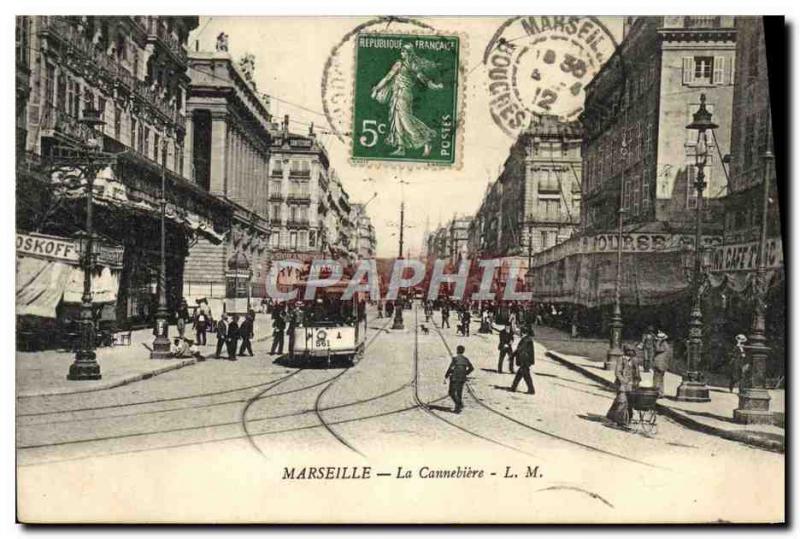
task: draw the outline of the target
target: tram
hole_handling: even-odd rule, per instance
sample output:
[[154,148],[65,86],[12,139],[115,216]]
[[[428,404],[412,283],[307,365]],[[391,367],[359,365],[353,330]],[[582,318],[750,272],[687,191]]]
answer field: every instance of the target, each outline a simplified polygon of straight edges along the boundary
[[310,362],[324,362],[328,364],[342,362],[356,363],[364,354],[367,324],[365,296],[356,292],[351,299],[345,300],[341,298],[347,286],[343,284],[328,287],[316,291],[315,301],[305,303],[300,323],[294,330],[293,346],[290,350],[290,355],[294,358]]

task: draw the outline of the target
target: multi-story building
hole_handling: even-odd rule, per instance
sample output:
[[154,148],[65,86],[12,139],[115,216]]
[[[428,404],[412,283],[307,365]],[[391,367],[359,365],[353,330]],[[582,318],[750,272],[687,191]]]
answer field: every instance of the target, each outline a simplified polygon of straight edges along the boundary
[[432,260],[439,259],[450,259],[452,246],[449,237],[449,223],[444,225],[440,224],[434,231],[429,234],[426,240],[426,250],[428,258]]
[[352,204],[357,232],[355,250],[359,259],[367,259],[374,258],[376,253],[376,241],[375,230],[370,218],[365,211],[365,205],[361,203]]
[[521,257],[526,268],[528,255],[556,245],[571,237],[580,221],[581,185],[581,128],[577,122],[564,122],[553,116],[542,116],[533,119],[530,126],[520,134],[512,148],[499,178],[501,214],[499,239],[497,243],[499,254],[505,257]]
[[723,244],[714,251],[711,272],[722,285],[709,294],[717,300],[718,318],[725,324],[720,330],[722,342],[730,342],[737,333],[749,334],[755,311],[753,287],[741,288],[743,283],[754,283],[760,257],[759,250],[766,208],[765,264],[766,276],[765,319],[770,357],[767,366],[767,376],[776,379],[785,374],[785,367],[786,295],[778,179],[782,177],[781,160],[773,161],[766,152],[774,152],[772,117],[774,108],[780,109],[782,102],[775,95],[771,104],[764,20],[760,17],[736,17],[736,68],[733,96],[733,113],[737,121],[731,123],[731,148],[729,193],[725,200]]
[[234,209],[230,231],[224,244],[217,244],[201,239],[192,246],[184,274],[184,292],[187,299],[207,298],[213,312],[246,310],[251,297],[264,297],[268,262],[270,224],[268,212],[270,148],[272,143],[270,115],[252,81],[252,74],[236,64],[226,49],[210,52],[194,51],[189,54],[191,84],[186,106],[189,120],[187,128],[187,157],[185,171],[201,189],[229,203]]
[[350,202],[349,195],[342,184],[341,180],[335,171],[331,169],[328,195],[330,211],[323,232],[323,238],[329,254],[334,257],[352,260],[356,257],[356,247],[353,241],[356,235],[356,229],[352,206]]
[[580,118],[585,129],[582,226],[589,231],[614,230],[621,193],[625,224],[666,223],[671,231],[692,228],[697,200],[694,185],[696,171],[694,150],[697,133],[686,128],[699,106],[701,95],[705,95],[707,108],[720,128],[716,130],[705,172],[707,187],[703,194],[707,209],[706,219],[713,224],[719,207],[718,200],[726,194],[727,180],[721,157],[729,152],[736,47],[734,17],[665,16],[661,17],[628,17],[624,25],[624,39],[617,50],[586,88],[585,110]]
[[[94,302],[103,305],[102,316],[123,324],[148,324],[154,311],[160,262],[161,196],[166,194],[166,292],[169,310],[177,309],[181,300],[185,256],[191,243],[200,237],[219,242],[231,219],[231,205],[210,195],[182,176],[185,148],[185,100],[189,85],[186,43],[190,31],[198,25],[198,17],[145,17],[39,16],[22,19],[18,34],[18,91],[28,75],[27,106],[17,105],[20,145],[17,184],[17,233],[41,236],[80,248],[79,236],[85,233],[85,163],[70,165],[70,156],[86,155],[89,142],[98,134],[107,162],[94,180],[93,231],[101,240],[105,254],[93,284]],[[30,293],[18,290],[27,300],[18,303],[18,314],[65,320],[75,315],[80,298],[78,257],[29,258],[22,252],[20,272],[51,277],[26,282]],[[81,120],[90,115],[97,110],[105,123],[93,133]],[[48,294],[35,294],[38,285]],[[166,190],[162,194],[162,176]]]
[[468,250],[471,256],[478,257],[489,257],[498,256],[502,239],[502,228],[499,224],[503,221],[502,212],[502,186],[500,182],[494,181],[487,186],[482,202],[470,224],[468,235]]
[[447,229],[448,241],[450,245],[449,251],[450,255],[450,261],[456,265],[460,259],[469,257],[468,245],[469,239],[469,231],[473,218],[472,216],[462,216],[460,217],[454,217],[448,224]]
[[271,147],[269,203],[272,235],[271,248],[277,258],[302,258],[326,253],[327,246],[322,224],[329,212],[330,203],[328,199],[329,185],[329,162],[326,150],[317,139],[312,126],[307,136],[289,132],[289,117],[285,116],[280,130],[275,133]]

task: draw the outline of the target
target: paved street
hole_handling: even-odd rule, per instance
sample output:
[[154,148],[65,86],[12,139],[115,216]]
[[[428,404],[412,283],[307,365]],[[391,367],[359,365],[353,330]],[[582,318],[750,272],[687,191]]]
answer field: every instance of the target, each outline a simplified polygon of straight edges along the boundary
[[[17,436],[20,489],[33,496],[47,495],[52,509],[76,494],[76,468],[93,477],[92,490],[107,488],[110,501],[132,488],[137,500],[150,493],[137,508],[157,516],[168,501],[172,521],[176,514],[203,521],[212,516],[192,513],[190,482],[214,493],[213,476],[245,491],[260,492],[282,486],[282,500],[299,512],[304,505],[288,502],[299,494],[291,481],[279,481],[284,466],[372,465],[374,472],[392,474],[371,479],[369,491],[381,498],[374,481],[395,482],[398,465],[412,469],[463,466],[485,469],[487,480],[464,480],[464,498],[491,488],[503,493],[503,506],[498,505],[498,519],[537,520],[532,508],[518,514],[520,504],[548,508],[547,519],[570,520],[577,506],[593,511],[599,521],[631,520],[670,521],[670,515],[681,515],[681,520],[742,520],[782,516],[784,456],[686,429],[664,417],[658,417],[658,431],[652,437],[611,428],[602,419],[614,396],[604,387],[550,359],[539,345],[534,370],[535,395],[507,392],[513,376],[495,373],[497,337],[474,333],[468,338],[456,336],[454,328],[440,331],[415,311],[405,311],[405,330],[389,331],[390,320],[370,317],[366,356],[353,367],[316,368],[268,355],[269,341],[256,342],[255,355],[235,362],[210,360],[123,387],[83,394],[18,399]],[[465,391],[465,411],[454,415],[443,376],[456,345],[463,344],[476,369]],[[257,495],[220,499],[220,511],[234,519],[257,510],[271,514],[266,502]],[[415,488],[439,489],[453,495],[441,481],[430,482],[408,479],[394,495],[414,496]],[[335,495],[313,511],[337,511],[337,519],[354,515],[355,507],[335,507]],[[78,520],[102,513],[102,508],[68,509],[63,517]],[[159,473],[138,474],[135,470],[170,466],[170,485],[159,481]],[[737,499],[722,505],[715,493],[737,488]],[[505,478],[507,465],[519,476],[538,466],[535,478]],[[226,471],[197,478],[197,464]],[[280,521],[303,517],[303,513],[280,513]]]

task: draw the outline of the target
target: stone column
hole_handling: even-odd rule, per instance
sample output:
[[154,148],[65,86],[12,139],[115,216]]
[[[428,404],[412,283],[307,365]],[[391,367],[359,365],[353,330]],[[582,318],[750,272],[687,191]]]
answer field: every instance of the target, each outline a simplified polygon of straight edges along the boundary
[[219,195],[226,195],[228,186],[228,163],[229,153],[228,143],[229,137],[227,119],[227,112],[223,111],[211,111],[211,141],[210,192]]

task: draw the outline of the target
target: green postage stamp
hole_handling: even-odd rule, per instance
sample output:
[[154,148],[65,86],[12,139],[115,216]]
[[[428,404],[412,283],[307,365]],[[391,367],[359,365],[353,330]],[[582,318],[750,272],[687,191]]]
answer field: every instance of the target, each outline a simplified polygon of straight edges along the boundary
[[459,75],[459,37],[442,35],[414,35],[366,33],[358,35],[356,48],[352,151],[352,159],[427,163],[447,166],[456,163],[457,142]]

